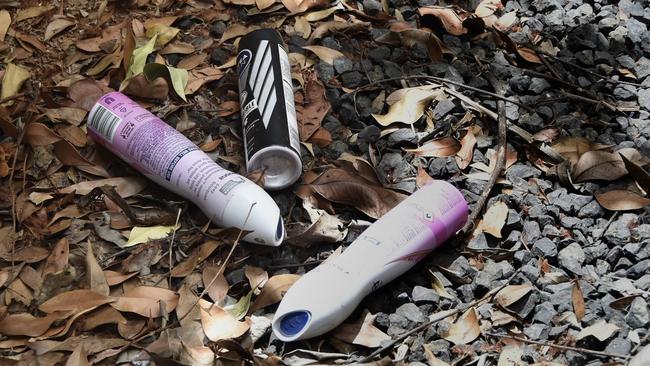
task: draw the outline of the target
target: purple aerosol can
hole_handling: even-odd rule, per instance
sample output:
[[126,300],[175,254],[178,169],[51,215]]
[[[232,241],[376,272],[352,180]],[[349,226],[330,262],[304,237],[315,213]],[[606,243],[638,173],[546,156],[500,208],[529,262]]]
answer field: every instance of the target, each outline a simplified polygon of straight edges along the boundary
[[265,175],[265,189],[280,189],[288,187],[298,179],[302,172],[299,138],[289,60],[284,43],[278,32],[272,29],[262,29],[251,32],[240,39],[237,60],[241,113],[247,170],[263,170]]
[[437,180],[421,188],[399,204],[370,226],[340,255],[321,264],[294,283],[282,300],[274,316],[272,327],[275,335],[282,341],[293,341],[318,336],[336,327],[350,315],[365,296],[402,274],[461,229],[468,218],[468,206],[462,194],[451,184]]
[[185,136],[120,92],[111,92],[101,97],[89,113],[87,126],[90,136],[150,179],[167,189],[193,202],[216,224],[222,227],[233,227],[252,232],[243,237],[244,241],[273,246],[280,245],[284,237],[283,221],[277,204],[262,188],[246,178],[223,168],[216,163]]

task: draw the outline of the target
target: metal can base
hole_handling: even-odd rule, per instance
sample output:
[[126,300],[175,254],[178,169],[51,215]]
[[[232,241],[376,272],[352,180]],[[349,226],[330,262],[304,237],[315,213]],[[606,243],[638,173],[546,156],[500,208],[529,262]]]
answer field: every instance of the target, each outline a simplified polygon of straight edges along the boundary
[[302,172],[302,163],[296,152],[289,148],[275,145],[267,147],[259,151],[252,157],[248,163],[248,171],[263,170],[265,178],[264,188],[271,190],[280,190],[288,187],[297,181]]

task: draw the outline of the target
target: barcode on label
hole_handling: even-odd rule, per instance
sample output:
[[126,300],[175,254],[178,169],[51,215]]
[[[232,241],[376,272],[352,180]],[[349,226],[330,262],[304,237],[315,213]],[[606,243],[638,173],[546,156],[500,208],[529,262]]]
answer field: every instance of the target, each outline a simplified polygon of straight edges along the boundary
[[97,133],[101,135],[106,139],[111,142],[113,141],[113,138],[118,126],[122,120],[122,119],[107,108],[101,105],[99,105],[89,122],[89,126]]

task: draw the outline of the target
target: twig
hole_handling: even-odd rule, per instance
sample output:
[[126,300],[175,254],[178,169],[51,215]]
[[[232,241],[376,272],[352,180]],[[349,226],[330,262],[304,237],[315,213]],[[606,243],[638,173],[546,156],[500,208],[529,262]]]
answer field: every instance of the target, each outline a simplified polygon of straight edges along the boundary
[[[507,120],[505,108],[506,108],[504,100],[497,100],[498,116],[498,128],[497,149],[496,164],[490,175],[489,179],[484,188],[482,193],[473,209],[471,214],[461,231],[463,234],[467,234],[474,225],[474,222],[481,213],[497,180],[500,176],[505,166],[505,161],[507,138]],[[505,87],[504,83],[496,79],[494,75],[487,71],[484,75],[498,93],[502,95],[505,94]]]
[[629,359],[631,357],[628,355],[623,355],[600,351],[593,350],[579,347],[561,345],[549,342],[536,341],[523,338],[515,336],[504,334],[498,334],[487,332],[483,332],[484,335],[489,336],[503,338],[507,338],[519,341],[525,343],[533,344],[543,346],[565,350],[569,350],[581,353],[584,353],[613,358]]
[[376,350],[359,362],[360,363],[364,363],[371,362],[374,357],[391,348],[411,335],[416,333],[438,322],[447,318],[463,312],[491,298],[508,285],[513,278],[522,270],[519,267],[508,279],[505,283],[497,288],[491,290],[484,296],[480,299],[474,300],[465,306],[455,309],[448,313],[442,314],[402,334],[393,340]]
[[17,94],[0,99],[0,104],[2,104],[6,102],[21,98],[28,95],[26,94],[28,93],[21,93]]
[[512,103],[532,112],[532,108],[516,100],[481,89],[464,84],[459,82],[444,78],[426,75],[410,75],[406,76],[383,79],[367,84],[358,88],[353,91],[345,94],[353,94],[355,95],[359,92],[380,84],[396,81],[409,80],[423,80],[434,81],[440,83],[446,83],[479,93],[486,95]]
[[175,236],[178,226],[178,222],[180,218],[181,212],[181,208],[179,208],[178,211],[171,238],[169,248],[169,258],[168,256],[169,264],[169,278],[170,284],[171,286],[172,276],[173,264],[172,259],[173,247]]

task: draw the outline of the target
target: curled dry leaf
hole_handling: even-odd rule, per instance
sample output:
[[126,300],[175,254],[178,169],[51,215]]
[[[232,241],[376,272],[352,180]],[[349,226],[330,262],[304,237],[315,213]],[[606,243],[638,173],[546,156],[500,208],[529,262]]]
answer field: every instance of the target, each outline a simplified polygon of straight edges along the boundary
[[567,159],[573,164],[577,163],[581,155],[589,151],[602,150],[608,149],[612,145],[604,145],[592,142],[582,137],[560,137],[550,146],[561,155]]
[[459,36],[467,33],[468,29],[463,26],[463,22],[469,14],[459,9],[449,7],[432,6],[423,7],[418,9],[420,16],[429,15],[435,16],[437,18],[441,21],[445,29],[448,32],[453,35]]
[[124,274],[119,272],[108,270],[103,270],[107,282],[109,286],[114,286],[124,282],[125,281],[134,276],[139,272],[136,272],[128,273]]
[[320,127],[323,120],[330,111],[331,106],[325,94],[325,89],[322,83],[316,79],[315,75],[310,76],[306,81],[302,92],[297,93],[296,98],[296,114],[301,141],[308,141]]
[[261,268],[253,266],[246,265],[244,269],[246,278],[247,278],[252,289],[256,289],[264,285],[269,279],[267,271]]
[[9,314],[4,317],[0,322],[0,334],[22,336],[36,337],[45,333],[55,321],[68,317],[71,314],[67,312],[61,313],[58,312],[49,314],[44,317],[37,318],[27,313]]
[[169,226],[157,225],[159,226],[139,227],[133,227],[130,233],[129,238],[127,242],[123,247],[128,247],[139,244],[145,243],[152,240],[163,239],[167,237],[173,233],[179,227],[174,225]]
[[[8,63],[2,76],[2,85],[0,91],[0,99],[4,99],[16,95],[20,90],[24,83],[30,78],[30,74],[29,70],[25,68],[12,63]],[[12,105],[13,101],[10,100],[2,104],[7,106]]]
[[[378,123],[383,126],[388,126],[393,123],[398,123],[412,124],[418,121],[423,115],[425,110],[430,104],[433,99],[441,95],[443,91],[440,87],[434,86],[427,86],[423,87],[405,88],[400,94],[400,99],[391,105],[387,114],[383,115],[373,114],[373,116]],[[391,98],[392,94],[387,100]]]
[[471,342],[479,336],[481,332],[477,315],[474,307],[471,307],[457,320],[452,324],[443,338],[457,345],[467,344]]
[[359,345],[371,348],[375,348],[380,346],[382,342],[388,341],[392,338],[380,330],[373,325],[376,315],[373,315],[365,309],[360,318],[354,323],[349,324],[347,323],[342,324],[332,331],[333,336],[345,342]]
[[215,342],[220,340],[236,338],[247,332],[250,326],[250,321],[248,320],[241,322],[237,320],[228,312],[215,305],[216,306],[210,306],[209,310],[203,309],[200,310],[201,316],[201,322],[205,334],[210,340]]
[[169,313],[174,310],[178,302],[178,295],[173,291],[157,287],[145,286],[138,286],[127,291],[121,296],[117,297],[116,301],[110,305],[119,311],[135,313],[145,317],[157,318],[163,315],[161,312],[161,302],[164,302],[164,310]]
[[283,5],[292,13],[301,13],[313,8],[324,7],[329,4],[329,0],[282,0]]
[[501,230],[505,224],[508,216],[508,207],[503,201],[498,201],[487,210],[483,218],[477,227],[477,229],[483,232],[488,233],[497,238],[502,238]]
[[309,42],[311,43],[315,40],[322,38],[326,35],[331,32],[339,32],[341,33],[361,31],[366,31],[371,24],[372,23],[366,22],[351,22],[331,21],[326,22],[322,22],[312,33],[310,37]]
[[608,210],[615,211],[623,211],[639,209],[650,205],[650,199],[642,196],[634,192],[626,190],[612,190],[607,192],[598,194],[595,195],[596,199],[601,206]]
[[517,54],[523,59],[531,63],[542,64],[543,62],[538,54],[532,49],[525,47],[518,46],[516,49]]
[[80,290],[74,290],[62,293],[46,301],[39,306],[39,310],[45,313],[66,312],[77,313],[88,309],[95,308],[101,305],[115,301],[110,297],[91,290],[82,289]]
[[573,284],[572,293],[572,303],[575,316],[578,321],[580,321],[584,318],[585,314],[585,303],[583,293],[580,287],[579,281],[575,280]]
[[296,222],[288,224],[286,228],[287,232],[287,241],[297,246],[306,247],[326,243],[333,243],[342,240],[347,234],[347,229],[344,229],[344,223],[337,217],[328,213],[324,210],[316,208],[309,200],[303,200],[302,204],[310,219],[308,223]]
[[576,340],[579,341],[587,337],[591,336],[597,339],[602,342],[608,339],[619,330],[619,327],[613,324],[609,324],[603,320],[601,320],[596,323],[581,330],[577,336],[576,335]]
[[455,155],[459,151],[461,147],[458,141],[452,137],[445,137],[438,139],[429,141],[420,147],[415,149],[403,149],[407,152],[414,154],[415,156],[428,157],[446,157]]
[[58,273],[64,270],[68,266],[69,252],[69,244],[68,239],[64,237],[58,241],[47,258],[41,269],[41,275],[44,279],[47,274],[54,273]]
[[257,310],[276,303],[280,301],[286,292],[301,276],[294,274],[281,274],[271,277],[265,284],[260,294],[255,300],[250,309],[250,313]]
[[88,280],[89,288],[94,291],[98,293],[103,295],[108,296],[110,292],[109,286],[104,273],[101,268],[97,261],[93,252],[93,245],[88,241],[85,260],[86,264],[86,276]]
[[122,316],[123,315],[111,306],[104,306],[86,315],[81,322],[81,330],[88,331],[94,329],[102,325],[111,324],[127,324],[127,319]]
[[424,186],[433,182],[434,180],[426,171],[425,169],[420,166],[418,166],[418,168],[416,178],[416,187],[420,188]]
[[475,11],[475,15],[482,19],[487,27],[491,28],[498,19],[495,14],[498,10],[503,8],[503,3],[499,0],[484,0],[480,2]]
[[69,186],[60,190],[60,192],[65,194],[73,192],[78,195],[85,195],[89,193],[94,189],[106,185],[113,186],[119,195],[123,198],[127,198],[139,193],[146,187],[147,182],[143,179],[135,177],[120,177],[116,178],[111,178],[82,182]]
[[27,19],[38,17],[55,8],[55,5],[45,5],[41,6],[33,6],[18,10],[16,14],[16,22],[20,22]]
[[221,273],[215,278],[219,270],[219,266],[206,266],[203,271],[202,274],[203,285],[207,287],[207,292],[211,299],[216,303],[220,303],[226,296],[229,289],[229,285],[223,273]]
[[628,171],[631,177],[635,179],[638,184],[646,193],[650,193],[650,174],[646,170],[641,167],[641,165],[644,165],[644,162],[637,163],[631,159],[633,157],[628,157],[619,150],[618,153],[622,159],[625,165],[626,170]]
[[573,169],[572,176],[574,182],[578,183],[593,180],[601,180],[610,181],[615,180],[627,174],[625,164],[619,154],[611,153],[604,151],[588,151],[581,155]]
[[88,362],[88,355],[83,343],[80,343],[70,356],[66,362],[65,366],[91,366],[91,363]]
[[327,47],[315,45],[311,45],[309,46],[303,46],[303,48],[308,50],[312,52],[321,60],[329,65],[333,65],[334,60],[341,58],[345,58],[345,55],[339,51]]
[[49,40],[69,27],[73,26],[76,23],[66,19],[60,18],[54,20],[47,25],[44,36],[44,42]]
[[460,150],[456,153],[456,161],[458,166],[460,170],[467,168],[472,161],[474,152],[474,148],[477,142],[477,140],[472,130],[470,128],[460,142],[461,146]]
[[5,37],[11,23],[11,16],[10,14],[7,10],[3,9],[1,10],[0,11],[0,42],[4,42]]
[[520,285],[515,285],[507,286],[498,292],[495,298],[498,304],[505,308],[506,308],[513,304],[522,298],[530,292],[533,288],[533,286],[529,284],[524,284]]
[[196,267],[210,256],[214,250],[218,247],[220,243],[216,241],[211,240],[204,243],[187,258],[183,261],[174,267],[171,271],[171,277],[185,277],[189,275]]

